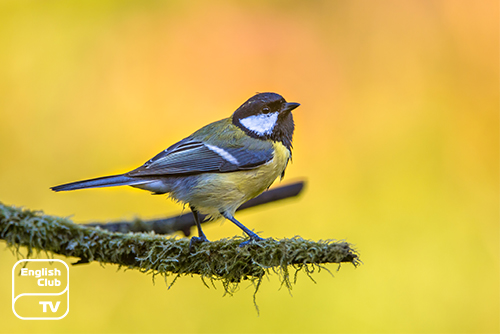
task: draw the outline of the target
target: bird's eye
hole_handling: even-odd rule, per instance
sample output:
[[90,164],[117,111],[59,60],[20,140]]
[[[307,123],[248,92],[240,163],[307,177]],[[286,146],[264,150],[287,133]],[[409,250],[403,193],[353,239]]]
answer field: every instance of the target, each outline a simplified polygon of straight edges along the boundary
[[263,108],[262,112],[263,110],[263,113],[268,113],[270,111],[269,107],[264,107],[266,108]]

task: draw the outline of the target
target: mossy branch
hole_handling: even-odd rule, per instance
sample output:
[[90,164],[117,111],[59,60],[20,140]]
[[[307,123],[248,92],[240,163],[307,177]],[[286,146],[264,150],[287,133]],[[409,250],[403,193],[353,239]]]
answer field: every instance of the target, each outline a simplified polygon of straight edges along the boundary
[[241,280],[248,279],[258,284],[266,273],[270,270],[280,274],[283,283],[290,288],[289,266],[293,266],[297,271],[303,269],[309,274],[316,269],[321,269],[323,263],[346,263],[358,264],[358,256],[348,243],[329,240],[315,242],[296,237],[289,239],[278,240],[268,239],[239,247],[244,238],[237,237],[199,244],[193,250],[189,251],[189,238],[169,238],[153,233],[116,233],[72,223],[69,219],[46,215],[42,212],[8,206],[0,203],[0,238],[6,241],[8,246],[21,255],[20,247],[27,247],[27,257],[31,257],[34,253],[44,252],[58,254],[70,257],[79,257],[84,262],[97,261],[101,263],[111,263],[166,277],[172,275],[200,274],[204,279],[221,280],[226,292],[231,293]]

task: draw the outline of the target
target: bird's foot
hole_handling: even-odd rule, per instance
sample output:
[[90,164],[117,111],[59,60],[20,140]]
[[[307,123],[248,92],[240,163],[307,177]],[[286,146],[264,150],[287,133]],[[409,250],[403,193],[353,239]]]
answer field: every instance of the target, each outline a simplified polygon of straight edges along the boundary
[[247,240],[239,244],[239,247],[243,247],[248,244],[265,240],[266,239],[262,238],[256,234],[255,234],[248,236],[251,237]]
[[200,237],[194,236],[191,238],[189,246],[189,251],[192,253],[194,250],[195,245],[206,242],[210,242],[204,235]]

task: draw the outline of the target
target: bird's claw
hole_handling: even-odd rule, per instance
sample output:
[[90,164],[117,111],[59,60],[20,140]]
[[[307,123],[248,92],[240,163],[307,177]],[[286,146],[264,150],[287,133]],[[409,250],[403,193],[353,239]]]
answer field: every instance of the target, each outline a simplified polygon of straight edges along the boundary
[[254,242],[257,242],[265,240],[265,239],[255,234],[256,235],[249,236],[251,237],[247,240],[239,244],[239,247],[244,247],[244,246]]
[[189,251],[192,252],[194,251],[194,247],[197,243],[198,244],[206,242],[211,242],[205,237],[207,236],[196,237],[198,236],[193,236],[190,241],[189,246]]

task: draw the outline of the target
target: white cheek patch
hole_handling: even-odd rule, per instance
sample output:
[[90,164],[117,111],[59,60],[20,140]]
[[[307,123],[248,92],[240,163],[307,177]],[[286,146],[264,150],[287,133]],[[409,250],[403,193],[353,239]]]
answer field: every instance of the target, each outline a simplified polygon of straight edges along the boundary
[[211,145],[209,144],[205,144],[206,147],[216,153],[224,159],[229,162],[235,165],[239,165],[239,163],[237,159],[235,157],[225,150],[216,146]]
[[253,132],[259,135],[270,135],[275,127],[278,117],[278,112],[274,112],[276,113],[272,113],[264,114],[254,115],[241,119],[240,122],[244,127]]

